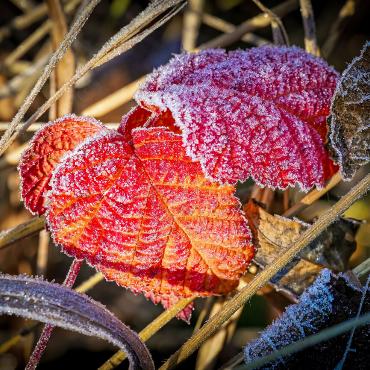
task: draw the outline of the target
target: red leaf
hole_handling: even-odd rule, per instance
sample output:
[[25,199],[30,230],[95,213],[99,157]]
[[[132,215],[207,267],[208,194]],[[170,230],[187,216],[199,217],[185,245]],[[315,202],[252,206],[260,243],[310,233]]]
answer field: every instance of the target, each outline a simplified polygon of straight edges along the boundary
[[101,123],[93,118],[83,117],[78,117],[74,115],[67,115],[42,127],[34,136],[28,147],[23,154],[18,167],[21,181],[21,194],[26,207],[31,213],[40,215],[45,212],[45,194],[50,188],[49,183],[53,169],[57,166],[63,156],[70,152],[79,144],[89,137],[104,129]]
[[205,179],[199,164],[188,157],[182,147],[181,136],[173,133],[164,127],[132,130],[133,144],[126,143],[122,134],[111,131],[100,135],[88,141],[66,158],[54,173],[52,181],[52,189],[48,197],[47,220],[55,240],[70,255],[85,259],[102,272],[109,279],[136,292],[143,292],[157,302],[171,304],[180,297],[203,296],[226,293],[234,289],[253,255],[248,226],[241,213],[238,201],[234,196],[234,187],[212,183]]
[[323,186],[326,179],[330,178],[337,169],[330,159],[324,146],[327,131],[326,117],[329,113],[330,102],[339,75],[321,59],[315,57],[296,47],[272,47],[268,46],[243,51],[239,50],[228,52],[219,49],[202,51],[196,54],[183,54],[174,58],[165,66],[153,72],[142,86],[135,98],[144,108],[158,112],[170,110],[177,126],[183,130],[183,140],[188,154],[191,158],[200,162],[207,177],[222,183],[232,183],[245,180],[250,176],[258,183],[264,186],[284,188],[298,184],[305,190],[314,186]]

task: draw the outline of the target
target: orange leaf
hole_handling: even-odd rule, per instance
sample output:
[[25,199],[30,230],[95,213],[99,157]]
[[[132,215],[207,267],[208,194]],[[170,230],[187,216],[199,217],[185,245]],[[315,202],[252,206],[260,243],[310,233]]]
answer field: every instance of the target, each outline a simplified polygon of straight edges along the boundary
[[45,193],[50,189],[49,182],[53,171],[64,155],[73,150],[79,144],[89,137],[104,129],[100,122],[90,117],[78,117],[74,115],[67,115],[42,127],[35,135],[27,148],[23,154],[19,164],[19,170],[21,181],[21,193],[26,207],[31,213],[40,215],[45,212]]
[[48,200],[47,220],[55,240],[70,255],[85,259],[103,273],[106,278],[137,292],[143,292],[155,302],[160,301],[166,305],[172,304],[181,297],[202,296],[228,293],[236,287],[254,253],[247,224],[241,212],[239,202],[234,196],[234,186],[213,184],[205,178],[198,162],[193,162],[186,154],[182,144],[182,137],[162,127],[149,128],[137,128],[132,131],[132,144],[125,141],[125,136],[113,131],[102,133],[82,145],[63,161],[53,174],[52,187]]

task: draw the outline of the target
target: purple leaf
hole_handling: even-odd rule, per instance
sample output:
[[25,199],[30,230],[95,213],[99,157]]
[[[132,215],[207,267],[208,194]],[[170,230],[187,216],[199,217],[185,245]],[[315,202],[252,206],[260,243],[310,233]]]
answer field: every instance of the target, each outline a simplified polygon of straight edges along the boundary
[[126,352],[130,361],[131,369],[154,369],[154,365],[148,349],[135,332],[130,329],[119,320],[101,304],[82,294],[58,284],[47,282],[41,279],[24,276],[13,276],[0,274],[0,313],[17,315],[74,331],[90,336],[95,336],[108,341],[117,346]]

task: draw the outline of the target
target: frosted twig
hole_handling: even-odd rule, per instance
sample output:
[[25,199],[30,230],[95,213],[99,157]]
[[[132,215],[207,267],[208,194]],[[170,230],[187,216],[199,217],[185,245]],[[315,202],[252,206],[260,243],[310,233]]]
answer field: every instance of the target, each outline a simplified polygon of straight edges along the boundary
[[[47,345],[52,333],[54,326],[50,324],[46,324],[36,345],[30,357],[25,370],[34,370],[37,366]],[[63,285],[69,288],[71,288],[74,284],[81,267],[83,263],[83,260],[74,259],[69,270]]]
[[192,50],[196,47],[199,30],[201,23],[202,13],[204,5],[204,0],[189,0],[187,9],[184,14],[183,22],[182,37],[182,48],[186,51]]
[[370,174],[368,174],[331,208],[323,213],[312,226],[307,229],[276,261],[268,266],[263,270],[245,287],[232,298],[223,308],[218,315],[213,317],[178,350],[172,355],[160,369],[163,370],[170,369],[187,358],[209,337],[215,333],[222,324],[226,321],[249,299],[278,272],[285,266],[302,250],[333,222],[352,204],[360,197],[364,195],[370,188]]
[[316,30],[314,16],[312,5],[310,0],[300,0],[300,8],[302,16],[303,23],[305,36],[304,43],[305,41],[305,47],[306,51],[314,55],[319,56],[320,52],[319,48],[317,44],[316,34]]
[[340,10],[337,18],[329,30],[327,38],[324,43],[322,47],[322,53],[325,58],[329,57],[336,46],[339,38],[344,31],[346,26],[351,18],[356,12],[356,7],[358,3],[358,0],[347,0],[343,6]]
[[[241,39],[245,34],[253,31],[257,29],[266,27],[270,25],[270,19],[264,14],[260,14],[247,20],[235,28],[234,32],[227,33],[216,38],[203,44],[198,48],[203,49],[218,47],[224,47],[229,45]],[[288,0],[283,3],[274,7],[270,10],[278,17],[283,17],[290,12],[297,9],[297,0]]]

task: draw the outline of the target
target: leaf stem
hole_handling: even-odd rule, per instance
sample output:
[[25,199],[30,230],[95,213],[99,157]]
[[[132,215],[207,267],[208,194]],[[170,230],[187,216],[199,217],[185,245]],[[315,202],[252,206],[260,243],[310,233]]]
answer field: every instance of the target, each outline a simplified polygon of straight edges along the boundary
[[332,207],[321,215],[314,224],[303,233],[278,259],[263,270],[244,288],[231,299],[216,316],[213,317],[176,352],[172,355],[159,370],[165,370],[170,369],[187,358],[198,349],[203,342],[217,331],[219,327],[233,315],[248,300],[278,272],[287,264],[305,247],[341,215],[346,209],[369,190],[370,186],[370,174],[368,174]]
[[[35,370],[45,350],[52,333],[54,326],[49,324],[46,324],[36,345],[30,357],[25,370]],[[63,284],[65,286],[71,288],[74,284],[81,267],[83,263],[83,260],[74,259]]]

